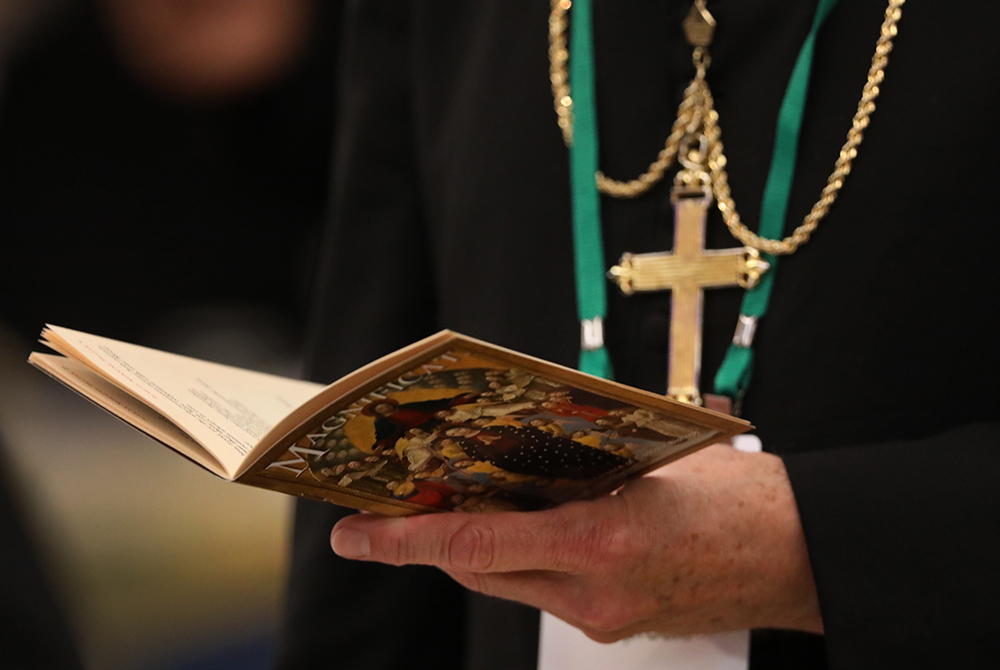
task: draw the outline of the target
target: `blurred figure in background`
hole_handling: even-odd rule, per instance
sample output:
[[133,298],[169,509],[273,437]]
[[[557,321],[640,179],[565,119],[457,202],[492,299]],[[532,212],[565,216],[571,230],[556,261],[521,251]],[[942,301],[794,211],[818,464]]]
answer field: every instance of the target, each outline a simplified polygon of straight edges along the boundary
[[32,339],[44,319],[127,339],[146,340],[156,327],[195,305],[235,305],[278,323],[296,338],[313,258],[312,242],[324,209],[332,120],[337,3],[308,0],[189,1],[185,0],[103,0],[73,3],[45,33],[11,62],[5,106],[0,114],[0,217],[6,254],[17,251],[17,262],[0,263],[0,285],[19,287],[0,296],[0,318]]
[[278,83],[300,64],[314,44],[310,42],[317,13],[321,11],[321,4],[306,0],[215,0],[196,2],[188,0],[96,0],[125,66],[144,86],[169,99],[196,104],[221,103],[256,93]]
[[[281,587],[285,500],[227,488],[214,499],[215,484],[184,464],[176,473],[156,449],[59,390],[23,364],[32,340],[46,321],[228,363],[296,375],[300,339],[319,223],[325,210],[340,2],[309,0],[0,0],[0,237],[0,427],[31,527],[38,527],[44,555],[55,556],[56,585],[66,589],[70,624],[78,629],[83,659],[92,668],[260,667],[267,661],[259,644],[241,656],[224,648],[234,632],[213,633],[235,601],[242,605],[228,624],[244,636],[266,639],[252,617],[274,617]],[[174,556],[201,562],[207,541],[219,544],[211,566],[170,563]],[[157,522],[160,505],[174,509]],[[170,616],[191,620],[171,628]],[[200,641],[187,633],[204,627]]]

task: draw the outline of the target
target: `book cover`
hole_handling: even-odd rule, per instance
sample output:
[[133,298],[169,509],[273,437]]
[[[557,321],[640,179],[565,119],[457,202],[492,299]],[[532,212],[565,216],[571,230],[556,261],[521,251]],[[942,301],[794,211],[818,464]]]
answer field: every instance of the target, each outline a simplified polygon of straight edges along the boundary
[[629,479],[747,428],[743,422],[453,334],[447,341],[398,366],[333,403],[290,434],[246,473],[245,480],[279,486],[328,487],[405,511],[541,509],[573,499],[588,498],[612,491]]

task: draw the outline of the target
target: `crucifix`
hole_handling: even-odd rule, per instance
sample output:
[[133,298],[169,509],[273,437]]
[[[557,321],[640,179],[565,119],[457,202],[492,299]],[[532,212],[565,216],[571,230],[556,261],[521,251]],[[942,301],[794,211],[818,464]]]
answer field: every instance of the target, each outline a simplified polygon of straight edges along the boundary
[[702,170],[688,168],[678,173],[672,192],[675,215],[674,248],[672,252],[633,254],[626,253],[608,273],[609,279],[614,280],[625,295],[647,291],[670,290],[672,301],[667,396],[701,406],[702,398],[699,389],[702,337],[702,310],[704,289],[739,285],[748,288],[754,287],[770,265],[752,248],[705,249],[705,229],[708,210],[713,200],[709,176]]

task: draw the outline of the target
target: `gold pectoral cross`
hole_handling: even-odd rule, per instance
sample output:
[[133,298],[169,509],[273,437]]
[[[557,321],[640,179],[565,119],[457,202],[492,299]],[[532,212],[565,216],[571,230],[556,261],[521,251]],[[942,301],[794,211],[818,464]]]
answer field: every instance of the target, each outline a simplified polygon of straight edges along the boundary
[[769,266],[753,248],[739,248],[708,250],[704,248],[707,213],[712,201],[710,185],[699,175],[693,179],[690,171],[682,171],[676,180],[672,193],[675,215],[675,236],[673,252],[637,254],[625,254],[607,274],[627,296],[635,292],[672,290],[671,323],[667,395],[678,400],[701,405],[702,401],[699,389],[702,337],[702,310],[704,289],[739,285],[751,289]]

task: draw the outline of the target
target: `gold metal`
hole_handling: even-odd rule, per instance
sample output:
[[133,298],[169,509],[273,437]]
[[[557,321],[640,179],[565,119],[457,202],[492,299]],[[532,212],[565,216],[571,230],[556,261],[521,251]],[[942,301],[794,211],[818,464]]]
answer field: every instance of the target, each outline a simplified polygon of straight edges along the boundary
[[698,170],[684,169],[677,175],[672,195],[675,211],[675,235],[673,252],[624,255],[607,274],[627,296],[635,292],[671,290],[671,315],[670,356],[668,372],[668,396],[701,405],[698,385],[701,363],[703,289],[744,285],[750,276],[758,278],[768,265],[751,250],[740,248],[706,250],[704,246],[707,214],[713,200],[707,174]]
[[[637,198],[662,180],[676,159],[682,142],[687,134],[706,137],[708,148],[707,169],[711,176],[711,189],[723,218],[732,235],[749,248],[774,255],[792,254],[808,240],[835,201],[846,179],[870,121],[880,89],[905,0],[889,0],[865,85],[845,143],[840,151],[833,171],[812,209],[792,234],[780,240],[762,238],[743,225],[730,191],[718,115],[705,74],[711,62],[707,47],[711,40],[704,25],[705,0],[696,0],[685,21],[685,32],[694,49],[692,59],[696,72],[678,108],[677,116],[664,147],[645,173],[630,181],[616,181],[599,171],[595,176],[600,193],[619,198]],[[568,29],[568,0],[552,0],[549,30],[550,76],[558,121],[567,146],[572,146],[573,134],[572,99],[567,69],[568,55],[566,33]]]
[[682,26],[688,43],[697,47],[706,47],[711,45],[716,25],[715,19],[708,11],[705,4],[705,0],[696,0],[683,21]]
[[[558,124],[567,147],[572,147],[574,122],[572,99],[568,71],[568,4],[564,4],[564,0],[552,0],[549,28],[549,46],[550,78]],[[676,120],[661,152],[645,173],[628,182],[621,182],[608,178],[600,171],[596,177],[600,191],[613,197],[626,198],[635,197],[644,193],[661,180],[672,165],[681,141],[694,121],[694,90],[690,85],[679,107]]]
[[739,285],[743,288],[748,290],[755,288],[766,271],[770,269],[770,263],[762,259],[759,252],[755,249],[751,247],[744,247],[745,252],[742,269],[739,279]]
[[573,140],[573,105],[570,91],[567,65],[569,55],[567,37],[568,26],[567,13],[571,6],[570,0],[552,0],[551,11],[549,22],[549,48],[550,78],[554,99],[554,105],[558,120],[558,124],[562,132],[565,144],[571,148]]
[[[732,249],[714,250],[702,250],[705,254],[694,259],[692,267],[685,264],[691,259],[669,252],[661,252],[641,254],[623,254],[618,264],[608,271],[609,278],[616,282],[624,294],[629,295],[638,292],[647,292],[671,289],[687,281],[702,288],[710,288],[742,285],[747,268],[745,248],[737,247]],[[677,205],[680,214],[692,210],[692,203],[688,201]]]

